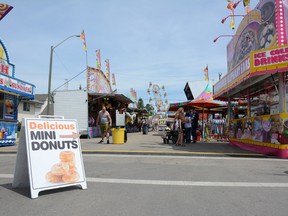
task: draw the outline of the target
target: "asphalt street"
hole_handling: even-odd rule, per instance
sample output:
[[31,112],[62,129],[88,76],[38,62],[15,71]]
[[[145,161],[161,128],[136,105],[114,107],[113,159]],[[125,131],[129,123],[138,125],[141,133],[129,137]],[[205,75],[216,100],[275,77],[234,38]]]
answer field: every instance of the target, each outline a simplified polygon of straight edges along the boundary
[[29,188],[12,188],[13,175],[16,161],[16,154],[0,154],[0,207],[2,216],[19,215],[48,215],[95,215],[104,216],[108,215],[145,216],[163,215],[168,216],[182,215],[209,216],[237,215],[258,216],[287,216],[288,208],[287,204],[288,196],[288,173],[287,160],[271,158],[246,158],[224,157],[162,156],[141,155],[83,154],[88,189],[84,190],[77,187],[71,187],[41,192],[37,199],[31,199]]

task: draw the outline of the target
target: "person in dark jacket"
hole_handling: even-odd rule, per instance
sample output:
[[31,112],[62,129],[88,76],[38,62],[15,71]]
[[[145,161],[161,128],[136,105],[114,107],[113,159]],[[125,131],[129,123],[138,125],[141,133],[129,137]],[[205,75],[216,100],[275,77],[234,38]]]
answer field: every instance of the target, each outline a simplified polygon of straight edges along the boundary
[[191,131],[193,139],[193,143],[196,143],[197,139],[197,136],[196,131],[198,127],[199,114],[196,112],[195,107],[192,107],[191,110],[192,111],[191,114],[191,124],[192,128]]

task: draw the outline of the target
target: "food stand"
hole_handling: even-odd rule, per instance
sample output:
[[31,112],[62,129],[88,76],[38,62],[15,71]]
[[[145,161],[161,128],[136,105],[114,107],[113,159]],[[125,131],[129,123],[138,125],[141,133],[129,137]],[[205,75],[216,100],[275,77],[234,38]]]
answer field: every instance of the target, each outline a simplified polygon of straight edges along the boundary
[[29,100],[34,99],[35,93],[35,87],[34,85],[21,80],[15,78],[15,65],[11,64],[9,58],[6,48],[0,39],[0,146],[16,145],[15,144],[17,136],[18,112],[17,108],[20,100]]
[[[227,46],[227,59],[228,73],[214,85],[214,99],[228,100],[229,140],[230,144],[237,146],[241,148],[268,155],[272,155],[283,158],[288,158],[288,115],[287,111],[288,97],[288,48],[287,41],[288,5],[281,0],[263,0],[258,3],[255,9],[246,15],[241,22],[234,37]],[[238,103],[232,104],[233,101]]]
[[117,112],[122,114],[122,112],[126,112],[129,104],[132,103],[132,100],[122,94],[118,94],[113,91],[112,90],[109,78],[107,77],[101,69],[96,68],[88,67],[87,72],[88,97],[88,114],[89,118],[88,127],[88,137],[90,138],[97,137],[101,136],[100,127],[96,127],[96,122],[97,116],[103,105],[105,105],[112,119],[112,127],[116,127],[116,120]]

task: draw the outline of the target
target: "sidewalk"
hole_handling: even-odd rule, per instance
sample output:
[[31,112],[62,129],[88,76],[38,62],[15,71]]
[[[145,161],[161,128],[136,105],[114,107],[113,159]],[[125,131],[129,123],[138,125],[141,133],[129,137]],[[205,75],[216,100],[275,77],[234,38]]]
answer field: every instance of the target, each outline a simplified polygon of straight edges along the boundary
[[[157,133],[153,132],[149,132],[146,136],[141,133],[128,133],[127,143],[122,144],[105,144],[107,143],[98,144],[99,139],[101,138],[83,139],[80,140],[83,154],[123,154],[156,155],[170,155],[193,156],[218,156],[249,157],[266,157],[265,155],[259,154],[244,150],[230,145],[226,142],[203,142],[201,141],[194,144],[188,144],[184,147],[176,146],[171,143],[169,144],[164,144],[162,139]],[[0,147],[0,154],[9,153],[17,153],[18,145],[18,141],[15,146]],[[112,137],[110,137],[110,143],[112,142]]]

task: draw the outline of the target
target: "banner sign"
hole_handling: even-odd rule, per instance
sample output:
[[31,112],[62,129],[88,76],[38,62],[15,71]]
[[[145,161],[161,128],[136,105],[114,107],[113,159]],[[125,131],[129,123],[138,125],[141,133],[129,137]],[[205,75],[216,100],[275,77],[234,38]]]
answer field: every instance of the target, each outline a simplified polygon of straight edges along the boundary
[[234,68],[233,68],[231,72],[227,74],[218,82],[214,85],[214,95],[220,91],[225,89],[226,90],[236,84],[243,80],[249,71],[250,69],[250,57],[248,56]]
[[3,43],[2,42],[1,40],[0,42],[0,73],[6,74],[7,75],[13,77],[15,76],[14,70],[15,66],[9,62],[9,57],[6,49]]
[[187,82],[184,88],[184,90],[187,100],[194,100],[194,97],[191,90],[189,85],[188,82]]
[[91,93],[111,93],[112,91],[111,87],[110,82],[106,77],[102,70],[90,67],[88,67],[87,74],[87,80],[88,92]]
[[[273,47],[277,45],[277,35],[280,35],[281,29],[285,30],[286,26],[285,25],[280,29],[275,20],[276,13],[277,9],[274,3],[280,0],[261,0],[254,10],[253,10],[244,17],[239,25],[235,34],[230,42],[227,46],[227,61],[228,73],[245,58],[249,55],[251,51],[255,50],[259,50]],[[282,22],[284,21],[282,18]]]
[[[19,145],[26,145],[28,167],[30,184],[31,196],[33,198],[37,198],[40,191],[65,187],[73,185],[81,185],[83,189],[87,188],[80,142],[78,128],[76,120],[40,119],[24,119],[25,129],[25,143],[19,143]],[[20,150],[17,155],[17,160],[14,178],[14,186],[20,183],[19,176],[19,169],[17,169],[17,164],[23,162],[18,158],[23,158],[23,152]],[[21,136],[22,134],[22,127],[21,129]]]
[[15,78],[9,77],[3,74],[0,74],[0,89],[1,89],[12,92],[29,97],[34,97],[35,86],[32,84],[19,80]]
[[15,67],[14,65],[10,63],[8,54],[6,49],[4,45],[0,39],[0,89],[24,96],[29,98],[34,99],[35,92],[35,87],[34,85],[15,78]]
[[17,120],[17,116],[18,112],[17,107],[17,97],[14,95],[8,94],[4,94],[4,119],[11,120]]
[[275,47],[269,49],[259,50],[255,51],[251,53],[251,74],[254,75],[259,74],[276,72],[282,69],[283,71],[285,68],[285,72],[288,68],[288,47],[286,44],[285,46]]

